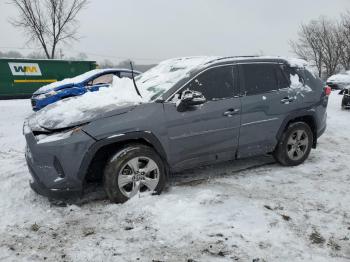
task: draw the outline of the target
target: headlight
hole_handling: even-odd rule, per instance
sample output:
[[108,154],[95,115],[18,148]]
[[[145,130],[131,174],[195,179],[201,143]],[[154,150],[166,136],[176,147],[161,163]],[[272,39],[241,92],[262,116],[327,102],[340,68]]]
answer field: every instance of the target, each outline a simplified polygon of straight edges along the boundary
[[82,130],[83,126],[79,126],[68,130],[61,132],[49,134],[44,134],[36,136],[37,143],[40,144],[45,143],[52,142],[69,138],[70,137],[76,133],[80,132]]

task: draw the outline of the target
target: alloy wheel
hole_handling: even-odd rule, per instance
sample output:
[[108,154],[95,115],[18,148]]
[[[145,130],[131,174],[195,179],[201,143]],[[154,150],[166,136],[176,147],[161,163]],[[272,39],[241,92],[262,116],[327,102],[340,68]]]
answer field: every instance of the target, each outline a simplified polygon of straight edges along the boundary
[[287,153],[289,158],[296,161],[301,159],[304,156],[307,151],[309,145],[309,141],[308,134],[303,130],[295,130],[295,131],[291,133],[288,139],[287,144]]
[[155,190],[159,182],[159,177],[160,173],[159,168],[155,161],[148,157],[141,156],[139,157],[135,157],[129,160],[120,170],[118,177],[118,185],[119,189],[123,195],[129,198],[133,197],[140,192],[151,191],[151,192]]

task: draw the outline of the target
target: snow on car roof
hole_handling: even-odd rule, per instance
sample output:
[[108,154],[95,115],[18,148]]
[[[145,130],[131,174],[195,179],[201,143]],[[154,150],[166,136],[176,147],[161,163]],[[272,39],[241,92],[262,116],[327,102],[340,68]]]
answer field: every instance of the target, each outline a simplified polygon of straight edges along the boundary
[[305,60],[294,58],[290,58],[270,56],[238,56],[230,57],[208,56],[198,56],[196,57],[184,57],[171,59],[163,61],[156,66],[137,77],[137,84],[141,90],[141,93],[149,100],[155,95],[159,96],[160,95],[168,90],[193,70],[203,68],[219,62],[229,62],[245,60],[285,60],[290,66],[303,68],[308,66],[308,64]]
[[346,72],[338,74],[333,75],[327,79],[327,83],[328,82],[343,83],[350,84],[350,71],[346,71]]
[[156,66],[147,71],[136,78],[137,84],[140,89],[141,93],[145,98],[149,100],[153,96],[157,94],[162,94],[187,75],[193,70],[201,66],[203,66],[207,63],[216,59],[220,57],[202,56],[196,57],[185,57],[169,59],[164,61],[160,63]]

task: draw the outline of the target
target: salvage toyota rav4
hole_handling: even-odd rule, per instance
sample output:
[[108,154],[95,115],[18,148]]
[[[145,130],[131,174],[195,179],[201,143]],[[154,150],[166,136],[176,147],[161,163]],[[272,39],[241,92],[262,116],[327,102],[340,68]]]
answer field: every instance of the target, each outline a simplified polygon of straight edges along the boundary
[[316,148],[317,140],[326,128],[326,111],[330,87],[324,88],[319,78],[309,71],[307,65],[297,60],[289,60],[280,58],[248,57],[191,57],[167,60],[137,77],[134,82],[130,80],[119,83],[120,90],[113,95],[113,88],[104,91],[89,93],[77,98],[71,103],[64,101],[50,105],[31,116],[24,124],[24,133],[27,141],[26,158],[32,178],[31,186],[36,192],[54,198],[65,198],[82,194],[85,187],[90,181],[101,181],[107,194],[111,201],[121,203],[141,192],[149,191],[160,194],[171,174],[184,169],[257,155],[272,154],[279,164],[293,166],[303,163],[309,155],[311,148]]

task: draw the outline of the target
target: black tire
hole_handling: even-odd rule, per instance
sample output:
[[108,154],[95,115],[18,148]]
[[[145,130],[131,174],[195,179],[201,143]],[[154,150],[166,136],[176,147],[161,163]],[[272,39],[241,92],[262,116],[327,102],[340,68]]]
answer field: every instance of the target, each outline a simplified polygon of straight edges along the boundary
[[[309,125],[304,122],[296,122],[290,124],[283,134],[273,154],[274,158],[282,165],[287,166],[296,166],[304,162],[308,157],[310,153],[313,143],[313,134]],[[302,131],[305,138],[307,134],[307,145],[299,146],[299,152],[303,150],[303,154],[300,156],[296,156],[294,160],[290,155],[298,154],[296,152],[292,153],[293,151],[292,146],[288,142],[289,139],[293,139],[297,131]],[[306,140],[303,141],[306,143]]]
[[118,183],[118,178],[121,174],[122,168],[125,169],[125,165],[131,160],[137,158],[141,158],[145,157],[153,160],[156,164],[159,170],[159,180],[157,185],[153,192],[156,194],[160,194],[164,188],[166,184],[166,169],[163,161],[155,151],[151,148],[147,146],[140,144],[131,144],[122,148],[110,158],[106,165],[104,172],[103,186],[107,195],[112,202],[118,203],[122,203],[126,202],[129,198],[121,191],[125,188],[120,189]]

